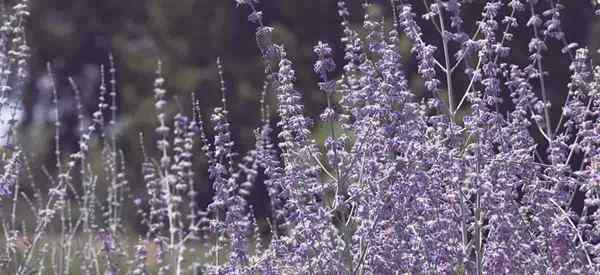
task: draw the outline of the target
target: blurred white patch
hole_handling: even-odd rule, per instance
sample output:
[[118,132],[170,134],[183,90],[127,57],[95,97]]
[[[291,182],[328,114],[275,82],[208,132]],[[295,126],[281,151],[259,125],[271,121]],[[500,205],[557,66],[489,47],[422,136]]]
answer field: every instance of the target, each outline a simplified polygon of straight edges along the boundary
[[2,146],[7,145],[9,140],[14,144],[14,136],[9,139],[8,135],[11,130],[15,132],[22,119],[23,113],[23,109],[20,100],[12,99],[6,99],[6,104],[1,107],[0,112],[0,143]]

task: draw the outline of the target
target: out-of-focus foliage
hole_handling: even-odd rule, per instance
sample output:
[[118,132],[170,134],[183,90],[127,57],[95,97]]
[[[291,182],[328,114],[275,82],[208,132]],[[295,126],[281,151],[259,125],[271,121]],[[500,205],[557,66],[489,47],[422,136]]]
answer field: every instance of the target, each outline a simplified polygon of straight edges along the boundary
[[[51,106],[45,62],[51,62],[56,78],[61,102],[62,131],[61,138],[66,148],[75,148],[77,122],[72,92],[67,81],[68,76],[74,77],[82,92],[85,112],[89,115],[95,109],[100,81],[100,64],[108,65],[108,54],[114,54],[117,69],[119,121],[116,129],[119,142],[131,158],[140,158],[138,131],[150,130],[155,126],[153,120],[152,84],[153,70],[158,59],[162,60],[165,77],[170,80],[166,88],[173,94],[177,94],[179,104],[171,105],[171,111],[181,108],[190,110],[191,94],[195,93],[205,114],[219,103],[220,94],[214,64],[218,56],[222,57],[230,99],[231,120],[236,122],[232,130],[235,140],[243,151],[253,144],[252,129],[259,124],[259,102],[264,76],[262,64],[258,56],[252,30],[245,20],[246,16],[227,1],[185,0],[172,1],[152,0],[127,1],[63,0],[59,1],[33,1],[28,37],[33,48],[30,85],[27,91],[23,129],[27,147],[38,153],[38,160],[43,162],[52,158],[52,131],[51,116],[46,115]],[[270,15],[266,20],[277,27],[277,37],[287,48],[299,68],[298,80],[307,90],[303,91],[309,112],[316,115],[324,105],[324,97],[313,84],[316,77],[310,73],[312,64],[312,44],[318,40],[331,40],[335,46],[341,30],[335,9],[336,1],[266,1],[263,6]],[[131,174],[136,175],[139,167],[130,167]]]

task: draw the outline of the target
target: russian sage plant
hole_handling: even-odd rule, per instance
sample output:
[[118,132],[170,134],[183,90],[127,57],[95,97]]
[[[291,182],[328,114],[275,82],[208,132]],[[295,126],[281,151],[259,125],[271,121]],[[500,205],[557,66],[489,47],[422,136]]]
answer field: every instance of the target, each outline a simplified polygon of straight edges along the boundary
[[[153,89],[156,118],[155,133],[140,133],[144,194],[130,195],[124,154],[115,136],[118,90],[113,57],[109,57],[108,75],[102,66],[97,109],[87,123],[77,83],[70,78],[80,122],[77,152],[65,157],[61,151],[59,97],[51,65],[47,65],[54,105],[56,173],[49,172],[47,193],[33,180],[22,180],[30,171],[28,156],[13,138],[16,116],[4,123],[10,126],[1,160],[0,189],[3,205],[12,215],[2,217],[3,234],[0,268],[7,274],[287,274],[597,274],[600,270],[600,68],[592,60],[592,49],[570,42],[560,23],[566,0],[423,0],[391,0],[392,24],[372,14],[370,1],[364,2],[362,26],[353,26],[345,0],[337,2],[343,49],[339,52],[320,40],[314,45],[314,72],[320,81],[312,87],[320,91],[327,105],[317,119],[306,116],[292,57],[272,36],[278,30],[267,25],[258,0],[235,0],[237,7],[249,10],[248,21],[256,26],[256,41],[264,66],[265,79],[261,97],[261,126],[254,131],[255,147],[247,152],[235,152],[228,108],[228,91],[221,58],[215,62],[222,99],[205,122],[197,95],[192,97],[189,115],[181,108],[172,116],[162,65],[158,63]],[[12,108],[9,99],[17,98],[26,74],[28,50],[22,25],[28,14],[28,0],[22,0],[3,15],[0,36],[0,108]],[[570,59],[570,80],[564,87],[553,87],[567,96],[562,106],[551,106],[545,56],[561,54]],[[124,208],[135,206],[145,232],[128,241],[124,233]],[[260,180],[266,186],[268,217],[259,220],[248,198]],[[17,224],[16,209],[23,202],[35,217],[34,224]],[[422,90],[410,84],[407,64],[415,60]],[[315,122],[325,126],[327,137],[321,145],[313,136]],[[197,202],[202,186],[213,191],[212,200],[205,206]],[[532,33],[526,49],[516,48],[515,34]],[[467,20],[463,13],[481,6],[477,21]],[[429,42],[422,30],[435,29],[440,39]],[[518,50],[528,54],[528,59],[517,61],[511,56]],[[208,178],[199,179],[201,164],[207,163]],[[146,140],[152,140],[155,150],[146,150]],[[337,55],[343,56],[343,65],[333,62]],[[275,106],[268,106],[266,98],[275,98]],[[403,56],[406,41],[411,51]],[[558,121],[550,115],[560,110]]]

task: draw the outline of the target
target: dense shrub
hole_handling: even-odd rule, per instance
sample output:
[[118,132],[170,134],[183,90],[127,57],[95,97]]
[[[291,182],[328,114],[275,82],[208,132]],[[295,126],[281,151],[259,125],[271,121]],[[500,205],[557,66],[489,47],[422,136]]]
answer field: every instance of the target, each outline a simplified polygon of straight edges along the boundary
[[[351,29],[344,0],[338,3],[345,65],[336,67],[333,49],[323,42],[316,42],[314,71],[327,106],[317,120],[327,125],[328,138],[319,145],[312,135],[314,121],[303,114],[302,95],[294,85],[295,71],[283,45],[278,45],[271,35],[277,30],[266,25],[256,0],[235,0],[236,4],[250,12],[249,21],[256,25],[256,40],[264,63],[265,83],[262,95],[262,127],[255,130],[256,148],[241,154],[234,153],[227,108],[227,90],[220,60],[216,60],[223,100],[207,120],[202,119],[197,97],[192,99],[192,114],[171,114],[160,61],[157,68],[154,91],[157,127],[155,133],[139,133],[145,161],[140,165],[146,186],[144,196],[129,194],[124,155],[111,130],[115,124],[118,95],[113,58],[102,75],[98,108],[87,125],[76,83],[71,79],[80,119],[78,152],[65,156],[61,150],[59,110],[56,106],[56,174],[49,172],[47,184],[28,180],[28,155],[14,138],[15,116],[3,122],[8,126],[0,189],[7,215],[2,217],[4,236],[1,267],[5,274],[349,274],[484,274],[592,274],[600,272],[600,103],[600,67],[592,63],[589,49],[568,42],[560,24],[562,5],[561,0],[461,1],[425,0],[426,14],[415,14],[412,1],[390,0],[393,17],[391,26],[368,12],[370,4],[366,2],[362,29]],[[28,53],[23,22],[28,16],[27,0],[22,0],[2,16],[0,68],[1,108],[11,108],[10,99],[17,98],[26,74]],[[571,58],[571,81],[563,90],[568,94],[558,121],[552,121],[543,60],[548,54],[562,54]],[[400,56],[403,38],[409,40],[426,93],[417,95],[409,86],[403,63],[411,58]],[[259,181],[267,187],[269,216],[259,220],[246,198]],[[528,46],[529,60],[515,61],[511,56],[513,35],[523,28],[533,33]],[[135,206],[146,232],[129,241],[123,222],[125,208]],[[198,204],[198,185],[208,182],[215,195],[207,206]],[[432,24],[441,38],[432,44],[422,38],[422,24]],[[463,21],[464,8],[480,5],[481,18],[475,22]],[[34,223],[21,222],[16,212],[21,204],[35,215]],[[209,179],[197,179],[198,162],[208,162]],[[51,66],[47,65],[55,105],[60,105]],[[145,140],[155,140],[156,156],[145,150]],[[553,39],[564,45],[557,51],[548,46]],[[276,107],[264,103],[267,96],[276,97]],[[468,79],[463,92],[458,79]],[[100,155],[95,157],[90,147],[100,148]],[[277,117],[270,117],[269,108],[276,109]]]

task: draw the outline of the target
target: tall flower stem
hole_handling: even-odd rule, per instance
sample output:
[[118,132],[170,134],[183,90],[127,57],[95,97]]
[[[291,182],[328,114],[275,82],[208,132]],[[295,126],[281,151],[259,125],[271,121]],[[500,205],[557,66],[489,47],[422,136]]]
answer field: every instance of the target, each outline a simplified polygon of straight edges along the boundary
[[[543,66],[541,56],[541,48],[538,46],[536,54],[536,62],[540,84],[541,93],[544,106],[544,114],[545,124],[547,135],[551,141],[553,139],[554,134],[551,126],[549,105],[549,101],[545,84]],[[532,25],[534,33],[534,37],[539,40],[539,32],[538,25],[534,23]],[[535,16],[537,16],[535,12],[534,1],[529,1],[532,19]]]
[[438,13],[440,23],[439,25],[441,32],[445,64],[445,69],[444,69],[446,76],[447,87],[448,93],[448,108],[450,116],[451,122],[454,123],[455,119],[454,104],[454,100],[452,78],[452,73],[450,61],[449,46],[449,42],[447,33],[445,29],[445,24],[441,9]]

